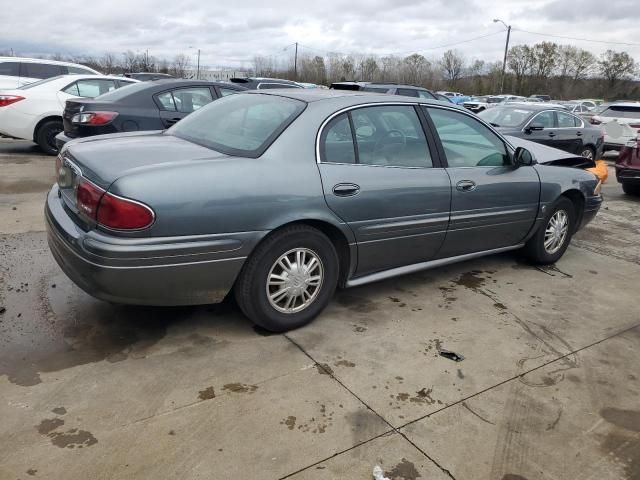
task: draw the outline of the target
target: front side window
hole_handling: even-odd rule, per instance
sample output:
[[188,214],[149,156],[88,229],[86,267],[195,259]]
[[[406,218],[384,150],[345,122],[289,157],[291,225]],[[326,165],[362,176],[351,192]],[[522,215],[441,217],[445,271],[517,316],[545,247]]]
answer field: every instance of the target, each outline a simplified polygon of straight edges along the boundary
[[561,112],[557,112],[557,119],[559,128],[573,128],[580,125],[579,120],[575,117],[566,113]]
[[538,114],[534,117],[530,123],[533,124],[533,123],[541,125],[545,128],[555,128],[554,112],[550,111],[546,111]]
[[465,114],[449,110],[433,108],[426,108],[434,124],[444,150],[449,167],[469,167],[502,166],[510,164],[509,156],[504,142],[493,132],[479,121]]
[[478,114],[478,116],[491,125],[498,127],[517,127],[524,123],[534,111],[525,108],[503,107],[496,107],[494,108],[486,109]]
[[334,118],[329,122],[323,131],[321,141],[321,157],[324,162],[350,164],[356,163],[356,158],[353,140],[353,136],[348,114],[344,113]]
[[355,130],[359,164],[406,167],[432,167],[433,165],[426,138],[417,114],[413,106],[375,106],[356,109],[350,112]]
[[183,119],[167,131],[167,133],[226,154],[258,158],[304,109],[306,104],[300,101],[278,96],[252,94],[250,95],[229,95],[209,104]]

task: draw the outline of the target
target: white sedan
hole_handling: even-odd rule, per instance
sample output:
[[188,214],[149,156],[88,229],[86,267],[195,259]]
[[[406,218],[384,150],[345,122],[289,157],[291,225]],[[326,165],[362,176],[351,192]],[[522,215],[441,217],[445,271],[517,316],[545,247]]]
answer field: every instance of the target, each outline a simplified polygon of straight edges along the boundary
[[21,139],[31,140],[38,144],[45,153],[53,155],[57,153],[57,149],[54,136],[63,131],[62,116],[66,100],[79,97],[94,97],[133,83],[138,83],[137,80],[113,76],[91,75],[63,75],[42,80],[16,89],[0,91],[0,135]]
[[619,150],[629,142],[635,145],[635,139],[640,136],[640,102],[617,102],[611,104],[602,111],[599,112],[591,118],[590,122],[595,125],[600,125],[604,131],[605,135],[604,142],[604,151],[611,150]]

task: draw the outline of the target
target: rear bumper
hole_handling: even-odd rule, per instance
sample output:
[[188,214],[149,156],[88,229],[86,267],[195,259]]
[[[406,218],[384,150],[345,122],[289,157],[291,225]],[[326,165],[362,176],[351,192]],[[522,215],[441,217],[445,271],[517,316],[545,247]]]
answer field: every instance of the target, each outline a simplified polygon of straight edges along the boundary
[[618,165],[616,165],[616,178],[619,183],[623,183],[640,185],[640,168],[630,168]]
[[234,235],[204,235],[185,237],[167,237],[127,238],[115,237],[92,230],[87,232],[75,224],[64,208],[58,196],[58,189],[55,185],[48,195],[45,211],[49,247],[55,259],[67,276],[81,288],[94,297],[117,303],[160,306],[205,304],[220,302],[231,289],[246,258],[246,252],[263,236],[263,232],[251,232]]
[[57,146],[59,152],[62,148],[65,144],[73,139],[64,134],[64,132],[62,132],[55,136],[56,148]]
[[614,151],[620,151],[622,147],[625,144],[619,143],[621,144],[608,142],[604,142],[603,150],[604,152],[613,150]]

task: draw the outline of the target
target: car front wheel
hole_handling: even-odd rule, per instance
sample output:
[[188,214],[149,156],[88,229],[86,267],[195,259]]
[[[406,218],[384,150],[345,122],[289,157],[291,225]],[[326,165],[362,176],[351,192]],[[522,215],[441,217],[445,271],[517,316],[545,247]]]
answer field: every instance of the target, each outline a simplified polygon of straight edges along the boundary
[[575,228],[576,214],[575,208],[572,202],[566,197],[561,197],[550,210],[540,228],[526,244],[524,248],[525,255],[532,261],[539,264],[550,264],[554,263],[562,257],[568,246]]
[[244,314],[257,325],[274,332],[281,332],[300,327],[310,322],[326,307],[334,292],[338,281],[339,265],[338,256],[332,243],[321,231],[306,225],[293,225],[273,234],[260,244],[247,261],[234,287],[236,300]]

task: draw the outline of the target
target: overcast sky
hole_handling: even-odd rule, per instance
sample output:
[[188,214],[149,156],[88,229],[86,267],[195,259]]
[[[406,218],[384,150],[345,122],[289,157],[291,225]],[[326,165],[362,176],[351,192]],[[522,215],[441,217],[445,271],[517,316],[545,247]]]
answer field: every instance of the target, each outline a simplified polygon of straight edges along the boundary
[[[224,65],[251,67],[253,55],[273,56],[282,59],[293,55],[292,42],[300,42],[300,53],[409,54],[417,51],[429,58],[440,57],[446,48],[437,48],[484,35],[490,36],[450,47],[460,50],[468,59],[501,60],[505,41],[504,27],[491,21],[498,17],[514,27],[510,45],[548,40],[576,45],[598,54],[609,48],[628,51],[640,62],[640,38],[637,19],[640,14],[639,0],[536,0],[311,0],[245,0],[241,2],[194,0],[120,0],[96,1],[58,0],[46,3],[41,0],[5,1],[0,39],[0,50],[12,49],[22,55],[61,53],[85,54],[118,53],[128,50],[143,52],[148,48],[151,56],[170,58],[179,53],[190,54],[195,64],[196,47],[202,50],[201,64],[212,67]],[[522,32],[516,29],[605,41],[635,43],[635,45],[612,45],[541,36]]]

